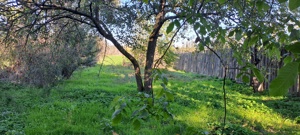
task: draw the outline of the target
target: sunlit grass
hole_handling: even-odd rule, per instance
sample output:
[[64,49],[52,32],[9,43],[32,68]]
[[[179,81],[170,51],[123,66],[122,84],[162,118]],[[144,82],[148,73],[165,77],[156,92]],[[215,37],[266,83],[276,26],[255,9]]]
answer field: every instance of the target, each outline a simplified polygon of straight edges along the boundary
[[128,62],[130,61],[126,58],[126,57],[118,55],[107,55],[104,60],[105,61],[101,61],[104,59],[101,59],[98,63],[98,64],[102,64],[103,63],[105,65],[122,65],[123,63],[123,61]]
[[[41,89],[29,88],[23,86],[1,85],[1,109],[3,115],[5,111],[15,112],[8,115],[0,116],[0,121],[13,124],[4,126],[0,124],[0,134],[15,131],[19,131],[32,135],[51,134],[55,135],[66,134],[85,134],[89,135],[100,134],[112,134],[112,132],[127,135],[139,135],[141,134],[150,135],[167,134],[165,135],[186,134],[199,134],[216,130],[212,123],[223,123],[224,110],[222,84],[222,79],[213,78],[180,71],[165,71],[169,81],[167,86],[175,96],[175,100],[169,105],[169,111],[174,114],[174,122],[164,122],[155,119],[151,119],[143,122],[140,130],[134,130],[130,118],[130,114],[124,117],[122,122],[118,125],[111,127],[110,119],[114,110],[110,109],[110,104],[115,96],[134,95],[137,91],[132,69],[120,66],[123,61],[121,56],[108,56],[111,58],[106,60],[99,75],[100,65],[76,71],[70,80],[66,80],[61,82],[56,86],[52,88],[48,96],[43,94],[45,90]],[[296,97],[294,101],[283,97],[275,98],[266,95],[252,94],[251,88],[245,85],[237,84],[227,79],[226,91],[227,89],[227,125],[233,127],[238,127],[239,133],[252,134],[300,134],[300,125],[295,122],[295,117],[300,116],[300,104]],[[154,94],[162,88],[159,81],[154,82]]]

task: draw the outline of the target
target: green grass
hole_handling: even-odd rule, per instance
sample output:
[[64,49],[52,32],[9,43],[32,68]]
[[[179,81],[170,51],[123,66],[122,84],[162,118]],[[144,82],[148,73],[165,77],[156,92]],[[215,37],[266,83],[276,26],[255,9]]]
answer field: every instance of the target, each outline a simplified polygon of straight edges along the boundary
[[[134,130],[130,117],[131,113],[129,108],[128,116],[124,116],[120,124],[113,126],[110,121],[114,110],[110,109],[110,104],[116,96],[129,96],[137,93],[134,75],[131,68],[121,66],[122,62],[122,57],[118,56],[109,56],[104,63],[103,68],[98,77],[99,70],[99,66],[84,69],[76,71],[70,80],[63,81],[49,90],[33,88],[6,83],[0,83],[0,134],[57,135],[81,135],[112,134],[112,131],[119,134],[130,135],[137,135],[141,134],[150,135],[157,135],[164,134],[168,135],[183,134],[220,133],[220,127],[223,120],[224,112],[222,85],[222,80],[220,79],[176,71],[165,71],[169,82],[167,87],[171,90],[174,95],[175,99],[168,107],[169,111],[175,116],[173,121],[150,119],[143,121],[140,130]],[[300,98],[269,97],[265,94],[252,94],[250,87],[227,80],[227,122],[226,129],[227,133],[238,134],[300,134],[300,124],[296,122],[300,115]],[[154,92],[157,93],[161,90],[160,81],[156,81],[154,87]],[[132,106],[133,110],[138,107]]]

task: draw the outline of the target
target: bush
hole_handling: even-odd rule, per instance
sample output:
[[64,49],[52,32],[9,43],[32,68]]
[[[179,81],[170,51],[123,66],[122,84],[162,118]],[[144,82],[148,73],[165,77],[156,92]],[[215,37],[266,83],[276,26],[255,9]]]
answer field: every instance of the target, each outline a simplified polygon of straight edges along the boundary
[[0,72],[0,77],[10,81],[32,85],[40,87],[50,86],[58,81],[62,79],[68,79],[76,69],[80,66],[90,66],[94,65],[98,61],[97,57],[100,49],[100,39],[94,36],[87,34],[84,28],[70,27],[60,32],[60,35],[51,35],[50,33],[35,35],[30,35],[27,42],[24,43],[24,38],[13,44],[10,44],[11,49],[10,56],[12,64]]
[[299,124],[300,124],[300,116],[299,116],[295,118],[296,123]]

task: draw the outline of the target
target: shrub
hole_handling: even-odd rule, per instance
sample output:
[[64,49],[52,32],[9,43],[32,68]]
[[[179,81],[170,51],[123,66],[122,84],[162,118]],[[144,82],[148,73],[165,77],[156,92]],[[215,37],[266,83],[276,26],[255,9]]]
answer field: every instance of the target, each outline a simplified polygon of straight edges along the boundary
[[[65,31],[60,31],[58,36],[50,33],[41,33],[38,35],[31,35],[27,38],[18,40],[12,44],[10,44],[10,48],[12,48],[10,52],[10,58],[14,58],[11,61],[12,64],[0,72],[0,77],[5,79],[11,81],[28,84],[40,87],[50,86],[58,81],[62,79],[68,79],[76,69],[80,66],[91,66],[96,64],[98,55],[100,49],[100,39],[92,35],[87,34],[86,29],[79,27],[73,27],[69,26]],[[24,42],[25,39],[28,42]]]
[[299,116],[295,118],[296,123],[299,124],[300,124],[300,116]]

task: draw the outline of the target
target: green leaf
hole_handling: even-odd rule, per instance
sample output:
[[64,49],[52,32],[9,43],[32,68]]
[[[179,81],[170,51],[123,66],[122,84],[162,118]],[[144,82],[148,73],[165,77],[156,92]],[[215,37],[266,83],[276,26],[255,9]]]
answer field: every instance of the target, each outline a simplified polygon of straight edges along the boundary
[[186,21],[191,24],[195,23],[195,19],[194,19],[191,17]]
[[168,80],[164,75],[162,78],[163,83],[166,85],[168,85]]
[[232,37],[234,35],[234,31],[230,31],[228,35],[228,37]]
[[[299,64],[298,70],[298,74],[300,74],[300,66]],[[296,62],[300,63],[300,59],[298,59],[294,62]]]
[[195,1],[196,0],[189,0],[189,6],[193,6]]
[[299,63],[295,62],[292,62],[287,64],[279,70],[278,76],[271,82],[270,87],[270,95],[275,96],[281,96],[285,95],[288,91],[289,88],[294,85],[295,82],[297,78],[298,74],[298,69]]
[[267,4],[263,1],[259,1],[256,3],[259,11],[265,11],[269,9],[269,5]]
[[149,114],[146,110],[142,110],[141,112],[141,116],[140,114],[139,118],[146,119],[149,115]]
[[145,105],[144,105],[138,110],[141,111],[142,111],[146,109],[147,107],[146,103]]
[[292,29],[289,37],[290,37],[291,40],[298,40],[300,35],[300,34],[299,30],[295,29]]
[[180,26],[180,22],[177,20],[175,20],[174,23],[177,28],[181,27]]
[[168,34],[173,30],[174,26],[174,22],[171,22],[167,28],[166,31],[167,35]]
[[290,56],[286,56],[288,57],[284,58],[283,63],[284,61],[284,65],[288,64],[288,63],[292,62],[292,57]]
[[263,7],[262,7],[264,11],[266,11],[270,9],[270,6],[264,2],[263,5]]
[[168,92],[165,92],[167,100],[170,101],[174,101],[174,95],[171,93],[167,91]]
[[203,26],[207,26],[208,25],[208,21],[207,23],[206,18],[201,17],[200,21]]
[[196,30],[201,26],[199,22],[196,22],[194,25],[194,30]]
[[223,4],[227,1],[225,0],[218,0],[218,2],[221,4]]
[[135,130],[141,129],[140,128],[141,126],[141,122],[137,119],[135,119],[132,124],[133,124],[134,131]]
[[237,74],[236,78],[240,78],[244,73],[242,72],[238,74]]
[[293,10],[299,7],[300,5],[300,1],[298,0],[289,0],[289,6],[290,10]]
[[125,101],[124,103],[121,104],[120,109],[124,109],[127,105]]
[[122,117],[121,113],[119,113],[113,117],[112,120],[112,125],[116,125],[120,123],[122,119]]
[[119,109],[115,110],[116,111],[112,114],[112,118],[114,118],[121,113],[122,110],[120,109]]
[[163,97],[161,96],[164,94],[164,90],[162,89],[158,89],[157,94],[156,93],[157,98]]
[[286,50],[291,51],[293,53],[300,53],[300,42],[297,42],[291,45],[286,46]]
[[250,81],[249,77],[247,75],[243,75],[242,77],[242,81],[245,83],[249,83]]
[[294,25],[290,25],[292,24],[288,25],[288,31],[291,32],[292,32],[293,28],[294,30]]
[[240,30],[236,30],[235,35],[236,40],[240,40],[242,37],[242,31]]
[[202,35],[206,35],[206,30],[204,26],[202,26],[204,25],[200,26],[200,32]]
[[252,37],[249,42],[249,44],[248,42],[249,46],[255,45],[259,39],[259,37],[257,36],[253,37]]
[[148,0],[143,0],[144,3],[148,3],[150,1]]
[[278,0],[279,3],[283,3],[289,1],[287,0]]
[[110,109],[113,109],[119,101],[121,98],[121,96],[116,96],[113,100],[110,105]]
[[257,68],[253,68],[252,70],[254,74],[257,78],[259,82],[263,82],[264,80],[264,76]]
[[199,49],[199,51],[203,51],[204,49],[204,44],[203,46],[200,42],[198,45]]

